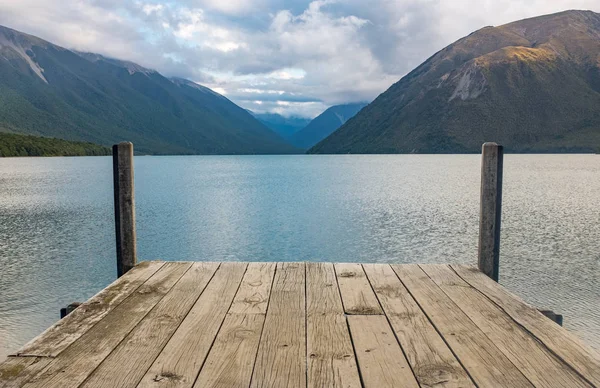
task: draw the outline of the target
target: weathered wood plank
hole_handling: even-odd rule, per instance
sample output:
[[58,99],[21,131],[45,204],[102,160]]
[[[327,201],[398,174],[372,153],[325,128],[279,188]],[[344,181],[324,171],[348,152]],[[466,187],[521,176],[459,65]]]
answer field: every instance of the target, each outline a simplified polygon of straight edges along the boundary
[[115,348],[177,282],[190,267],[192,263],[165,263],[165,265],[151,277],[129,297],[111,311],[101,320],[66,349],[49,364],[47,368],[29,382],[25,387],[60,388],[78,387]]
[[264,314],[241,314],[236,313],[227,315],[194,386],[198,388],[219,387],[225,388],[232,387],[248,387],[250,383],[258,346],[265,318]]
[[265,322],[259,346],[257,358],[252,378],[251,387],[257,388],[261,387],[302,387],[306,386],[305,290],[305,263],[278,263]]
[[227,315],[195,383],[195,387],[249,387],[259,342],[263,326],[275,270],[276,263],[250,263],[242,280],[241,284]]
[[364,269],[390,323],[418,381],[424,387],[474,387],[472,381],[428,319],[389,265],[371,264],[363,264]]
[[482,294],[465,282],[447,265],[420,265],[423,270],[450,298],[488,337],[528,379],[535,387],[590,387],[568,366],[560,361],[539,342]]
[[418,388],[419,385],[385,316],[377,315],[370,316],[351,316],[347,317],[359,367],[363,382],[365,388],[397,387]]
[[105,316],[116,306],[123,301],[163,266],[164,262],[142,262],[124,276],[118,279],[79,307],[21,348],[15,355],[22,356],[44,356],[55,357]]
[[123,341],[100,365],[81,386],[99,388],[136,387],[141,379],[186,317],[215,274],[219,267],[219,263],[194,263],[190,269],[155,307],[131,332]]
[[600,354],[587,346],[573,334],[569,332],[547,318],[536,309],[488,278],[475,268],[459,265],[451,265],[457,274],[467,283],[481,292],[502,309],[514,320],[527,330],[560,358],[571,366],[594,385],[600,386]]
[[308,387],[346,387],[361,387],[361,383],[354,353],[333,266],[331,263],[306,263],[307,348],[307,371]]
[[238,292],[235,297],[231,307],[228,313],[235,314],[265,314],[266,312],[270,291],[272,285],[276,264],[272,262],[270,263],[250,263],[244,276]]
[[223,262],[215,275],[183,321],[149,369],[147,367],[141,371],[139,387],[192,387],[229,309],[240,285],[247,266],[247,263],[227,263]]
[[10,356],[2,363],[0,363],[0,388],[17,388],[21,386],[47,366],[53,359],[49,357],[14,357]]
[[418,304],[428,317],[475,382],[480,387],[533,387],[526,378],[472,321],[450,299],[429,277],[417,264],[412,265],[391,265],[394,270]]
[[335,264],[335,269],[343,303],[346,314],[366,315],[377,314],[384,314],[362,268],[361,264],[345,264]]

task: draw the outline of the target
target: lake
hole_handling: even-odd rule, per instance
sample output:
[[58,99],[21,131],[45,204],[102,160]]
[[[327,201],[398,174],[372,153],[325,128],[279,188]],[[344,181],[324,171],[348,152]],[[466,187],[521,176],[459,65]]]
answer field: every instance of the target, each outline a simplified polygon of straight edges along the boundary
[[[406,263],[476,263],[479,205],[480,155],[348,155],[338,156],[211,156],[135,157],[138,259],[197,260],[389,262]],[[109,156],[74,158],[12,158],[0,160],[0,360],[58,320],[59,309],[74,301],[84,301],[116,279],[112,181],[112,160]],[[600,155],[505,155],[500,282],[536,307],[551,309],[564,315],[565,326],[598,350],[600,344]]]

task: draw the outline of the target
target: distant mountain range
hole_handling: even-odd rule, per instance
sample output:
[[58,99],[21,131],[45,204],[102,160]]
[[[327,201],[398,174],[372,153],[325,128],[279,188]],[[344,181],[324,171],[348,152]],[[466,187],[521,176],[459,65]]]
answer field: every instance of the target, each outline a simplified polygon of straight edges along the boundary
[[288,138],[291,143],[296,147],[302,149],[307,149],[324,139],[335,131],[367,105],[367,103],[356,103],[332,106],[315,118],[304,128],[298,131]]
[[450,45],[434,55],[387,90],[330,136],[312,148],[309,152],[316,153],[449,153],[478,152],[484,141],[495,141],[504,145],[508,152],[595,152],[600,147],[600,14],[589,11],[568,11],[559,13],[527,19],[497,27],[485,27]]
[[287,118],[276,114],[252,114],[212,90],[186,79],[165,77],[157,72],[134,63],[66,49],[33,36],[0,26],[0,132],[32,135],[95,143],[106,146],[125,140],[134,142],[137,152],[155,154],[246,154],[297,153],[307,149],[309,153],[455,153],[478,152],[484,141],[498,141],[510,152],[596,152],[600,147],[600,14],[589,11],[566,11],[479,30],[441,50],[400,80],[368,105],[362,103],[333,106],[311,121],[296,117]]
[[361,102],[332,106],[313,119],[292,116],[288,117],[273,113],[264,113],[260,114],[251,112],[256,118],[283,138],[296,148],[306,150],[325,138],[335,131],[367,104]]
[[287,140],[298,131],[305,127],[311,122],[310,118],[299,117],[295,116],[286,117],[276,113],[257,113],[251,112],[259,121],[283,138]]
[[167,78],[156,72],[133,63],[104,57],[97,54],[75,52],[55,45],[33,36],[0,26],[0,131],[93,142],[98,144],[109,145],[124,140],[133,141],[138,152],[157,154],[253,154],[298,152],[295,148],[257,120],[253,116],[224,97],[207,88],[185,79]]

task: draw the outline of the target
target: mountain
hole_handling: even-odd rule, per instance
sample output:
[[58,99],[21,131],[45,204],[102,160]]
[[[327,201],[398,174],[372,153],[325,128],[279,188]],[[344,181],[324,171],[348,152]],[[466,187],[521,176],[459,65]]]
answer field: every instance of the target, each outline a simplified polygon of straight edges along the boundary
[[75,52],[23,33],[0,26],[0,126],[0,131],[93,142],[107,146],[124,140],[133,141],[138,152],[156,154],[241,154],[288,153],[296,151],[281,138],[262,124],[246,111],[213,91],[188,80],[165,77],[159,73],[130,62],[107,58],[97,54]]
[[311,147],[328,136],[335,131],[364,107],[368,104],[364,103],[353,103],[348,104],[332,106],[311,121],[308,125],[291,136],[288,140],[295,146],[302,149],[307,149]]
[[255,113],[251,112],[259,121],[283,138],[288,139],[295,133],[310,123],[311,119],[294,116],[287,117],[274,113]]
[[443,153],[478,152],[484,141],[495,141],[504,145],[508,152],[594,152],[600,145],[600,14],[589,11],[567,11],[559,13],[527,19],[496,27],[485,27],[441,50],[395,84],[332,135],[311,149],[312,153]]

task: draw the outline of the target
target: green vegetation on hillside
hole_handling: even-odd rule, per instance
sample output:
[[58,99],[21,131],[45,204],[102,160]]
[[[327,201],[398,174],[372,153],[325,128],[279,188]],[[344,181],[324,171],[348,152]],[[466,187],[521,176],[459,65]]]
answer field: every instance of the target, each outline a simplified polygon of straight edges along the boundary
[[157,72],[137,65],[92,54],[84,54],[71,51],[22,33],[0,26],[0,126],[10,132],[110,145],[124,140],[133,142],[138,152],[153,154],[268,154],[297,152],[294,148],[244,110],[226,98],[205,87],[188,80],[167,78]]
[[20,135],[0,132],[0,157],[29,156],[103,156],[112,154],[109,148],[86,142],[74,142],[53,138],[49,138],[26,135]]

